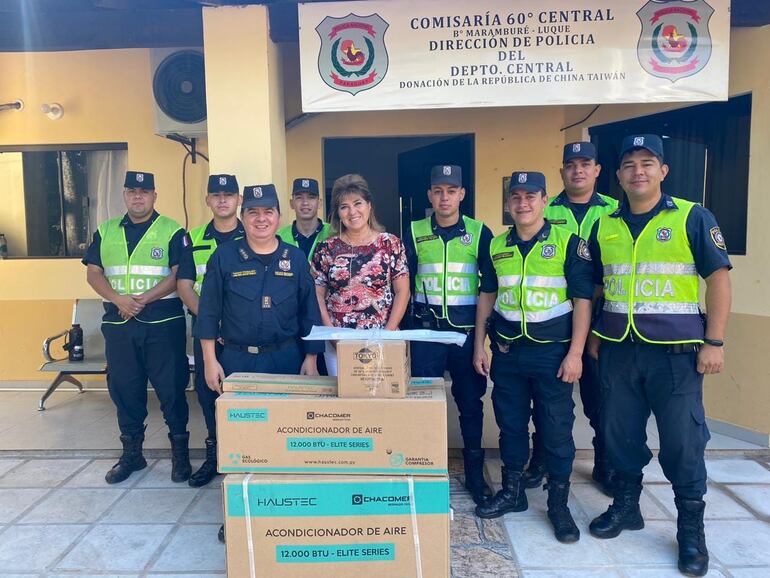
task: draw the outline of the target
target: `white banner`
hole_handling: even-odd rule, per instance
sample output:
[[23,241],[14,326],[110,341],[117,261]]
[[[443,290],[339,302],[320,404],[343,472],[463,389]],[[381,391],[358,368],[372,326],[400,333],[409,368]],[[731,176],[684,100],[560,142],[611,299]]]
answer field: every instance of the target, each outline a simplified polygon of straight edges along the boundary
[[729,41],[729,0],[485,0],[473,3],[466,0],[381,1],[301,3],[299,9],[302,100],[304,112],[599,103],[727,100],[728,93]]

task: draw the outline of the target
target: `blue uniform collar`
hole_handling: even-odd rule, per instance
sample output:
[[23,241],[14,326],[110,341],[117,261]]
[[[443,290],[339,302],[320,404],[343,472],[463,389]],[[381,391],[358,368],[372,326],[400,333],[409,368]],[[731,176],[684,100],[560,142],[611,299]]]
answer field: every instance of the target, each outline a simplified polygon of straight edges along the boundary
[[[299,236],[304,236],[297,230],[296,220],[294,220],[291,228],[292,236],[295,240],[299,240]],[[324,222],[319,218],[317,218],[317,225],[315,231],[312,233],[311,237],[318,235],[322,230],[324,226]]]
[[[237,241],[238,245],[238,255],[241,262],[260,259],[260,256],[254,252],[248,244],[247,239],[244,237]],[[273,262],[280,256],[281,259],[285,259],[289,258],[289,253],[291,246],[287,244],[278,237],[276,237],[278,240],[278,246],[275,252],[273,254]]]
[[[550,203],[551,206],[564,206],[568,207],[573,204],[570,200],[565,190],[564,190],[556,196]],[[594,190],[587,204],[590,206],[608,206],[608,203]]]
[[133,223],[126,212],[120,222],[120,226],[124,227],[128,226],[132,227],[136,227],[149,226],[159,217],[159,213],[154,210],[149,220],[141,223]]
[[[670,195],[663,193],[658,203],[650,212],[654,216],[661,212],[663,210],[678,210],[678,206]],[[610,214],[610,217],[614,218],[618,218],[622,216],[633,216],[630,210],[630,207],[626,197],[616,211]]]
[[[541,242],[547,240],[550,234],[551,228],[551,224],[546,220],[543,226],[537,234],[532,238],[537,242]],[[506,239],[506,246],[513,246],[522,243],[526,243],[529,241],[524,241],[520,239],[516,231],[515,226],[510,228],[509,233]]]
[[[207,226],[204,232],[203,239],[206,240],[212,239],[219,231],[216,230],[213,219],[212,219]],[[245,234],[242,223],[239,218],[237,219],[236,234],[239,236],[244,236]]]
[[430,218],[431,222],[431,228],[434,233],[440,228],[446,231],[458,234],[459,236],[466,234],[466,229],[465,225],[464,216],[460,212],[458,221],[455,224],[448,227],[440,227],[437,222],[435,217],[435,213],[432,213]]

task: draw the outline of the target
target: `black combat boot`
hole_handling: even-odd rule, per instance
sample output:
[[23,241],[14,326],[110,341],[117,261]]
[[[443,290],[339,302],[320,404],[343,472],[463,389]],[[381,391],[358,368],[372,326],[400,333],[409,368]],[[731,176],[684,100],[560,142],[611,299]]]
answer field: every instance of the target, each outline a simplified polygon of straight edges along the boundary
[[200,487],[205,485],[212,481],[217,474],[217,442],[215,438],[208,438],[205,440],[206,450],[206,457],[204,462],[198,470],[189,477],[188,484],[192,487]]
[[547,515],[553,526],[556,539],[560,542],[565,543],[570,543],[577,542],[580,537],[580,531],[575,523],[568,506],[568,501],[570,482],[560,482],[549,480],[544,488],[548,491],[547,507],[548,505]]
[[123,452],[117,463],[109,470],[105,476],[105,481],[109,484],[114,484],[119,483],[125,480],[130,476],[132,472],[144,469],[148,465],[142,453],[142,446],[144,439],[144,433],[135,436],[121,435],[120,438],[123,448]]
[[537,432],[533,432],[532,437],[532,444],[533,446],[530,461],[524,473],[524,482],[526,488],[535,488],[542,485],[546,471],[543,456],[543,449],[540,444]]
[[596,518],[589,525],[590,534],[598,538],[607,539],[616,537],[624,530],[641,530],[644,526],[644,521],[641,514],[639,503],[642,488],[641,475],[637,480],[631,481],[616,478],[614,486],[614,499],[607,511]]
[[171,443],[172,457],[172,467],[171,480],[174,482],[183,482],[189,479],[192,470],[189,458],[189,431],[182,434],[167,434]]
[[679,547],[678,566],[681,573],[690,576],[703,576],[708,572],[709,556],[705,541],[704,520],[705,501],[701,500],[687,499],[675,497],[675,504],[678,510],[677,527],[677,540]]
[[492,490],[485,480],[483,470],[485,453],[483,449],[463,449],[465,480],[465,487],[469,492],[474,502],[478,505],[485,503],[493,494]]
[[602,492],[609,497],[613,497],[613,487],[615,475],[614,469],[607,458],[605,452],[603,445],[597,437],[594,437],[592,441],[594,449],[594,465],[592,473],[592,477]]
[[527,510],[528,504],[525,490],[523,472],[519,471],[511,471],[504,467],[502,469],[502,489],[493,497],[488,500],[483,504],[476,507],[475,512],[478,517],[487,519],[500,517],[506,513],[513,512],[519,512]]

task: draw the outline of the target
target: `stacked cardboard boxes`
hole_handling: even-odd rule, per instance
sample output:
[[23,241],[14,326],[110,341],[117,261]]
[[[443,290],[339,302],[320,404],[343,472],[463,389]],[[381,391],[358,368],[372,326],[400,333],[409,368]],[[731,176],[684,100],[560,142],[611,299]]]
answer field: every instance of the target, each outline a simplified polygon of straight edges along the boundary
[[[338,342],[339,378],[256,374],[232,374],[224,383],[225,392],[217,401],[218,459],[220,472],[227,474],[223,486],[229,577],[284,577],[401,577],[446,578],[449,574],[449,487],[447,475],[446,397],[443,380],[409,379],[408,346],[405,342],[388,342],[385,346]],[[375,371],[356,370],[356,365],[374,365]]]

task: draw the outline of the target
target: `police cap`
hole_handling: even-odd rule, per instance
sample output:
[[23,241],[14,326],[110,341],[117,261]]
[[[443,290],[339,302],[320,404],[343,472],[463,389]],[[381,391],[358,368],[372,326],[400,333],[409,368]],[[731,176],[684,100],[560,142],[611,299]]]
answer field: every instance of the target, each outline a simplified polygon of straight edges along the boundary
[[546,181],[543,173],[531,171],[518,171],[512,173],[508,189],[509,195],[513,190],[522,189],[529,192],[546,192]]
[[275,186],[272,184],[265,184],[261,185],[250,185],[243,188],[243,195],[242,210],[255,207],[270,208],[275,208],[280,211],[279,202]]
[[462,171],[460,166],[452,165],[438,165],[431,168],[431,186],[443,184],[458,187],[462,187]]
[[238,194],[239,188],[235,175],[225,174],[216,174],[214,175],[210,175],[208,180],[207,191],[209,194],[222,192],[229,193]]
[[637,135],[629,135],[624,138],[622,142],[619,158],[622,162],[623,157],[630,152],[640,149],[646,149],[658,158],[662,163],[664,158],[663,142],[660,136],[653,134],[641,134]]
[[563,153],[563,163],[566,163],[571,160],[577,158],[582,158],[592,160],[596,160],[597,158],[595,146],[591,142],[582,141],[570,143],[564,146]]
[[319,197],[319,185],[317,180],[309,178],[298,178],[293,181],[292,195],[296,195],[302,193],[307,193],[313,196]]
[[130,171],[126,171],[124,183],[124,188],[136,188],[150,190],[155,190],[154,178],[154,174],[148,172]]

